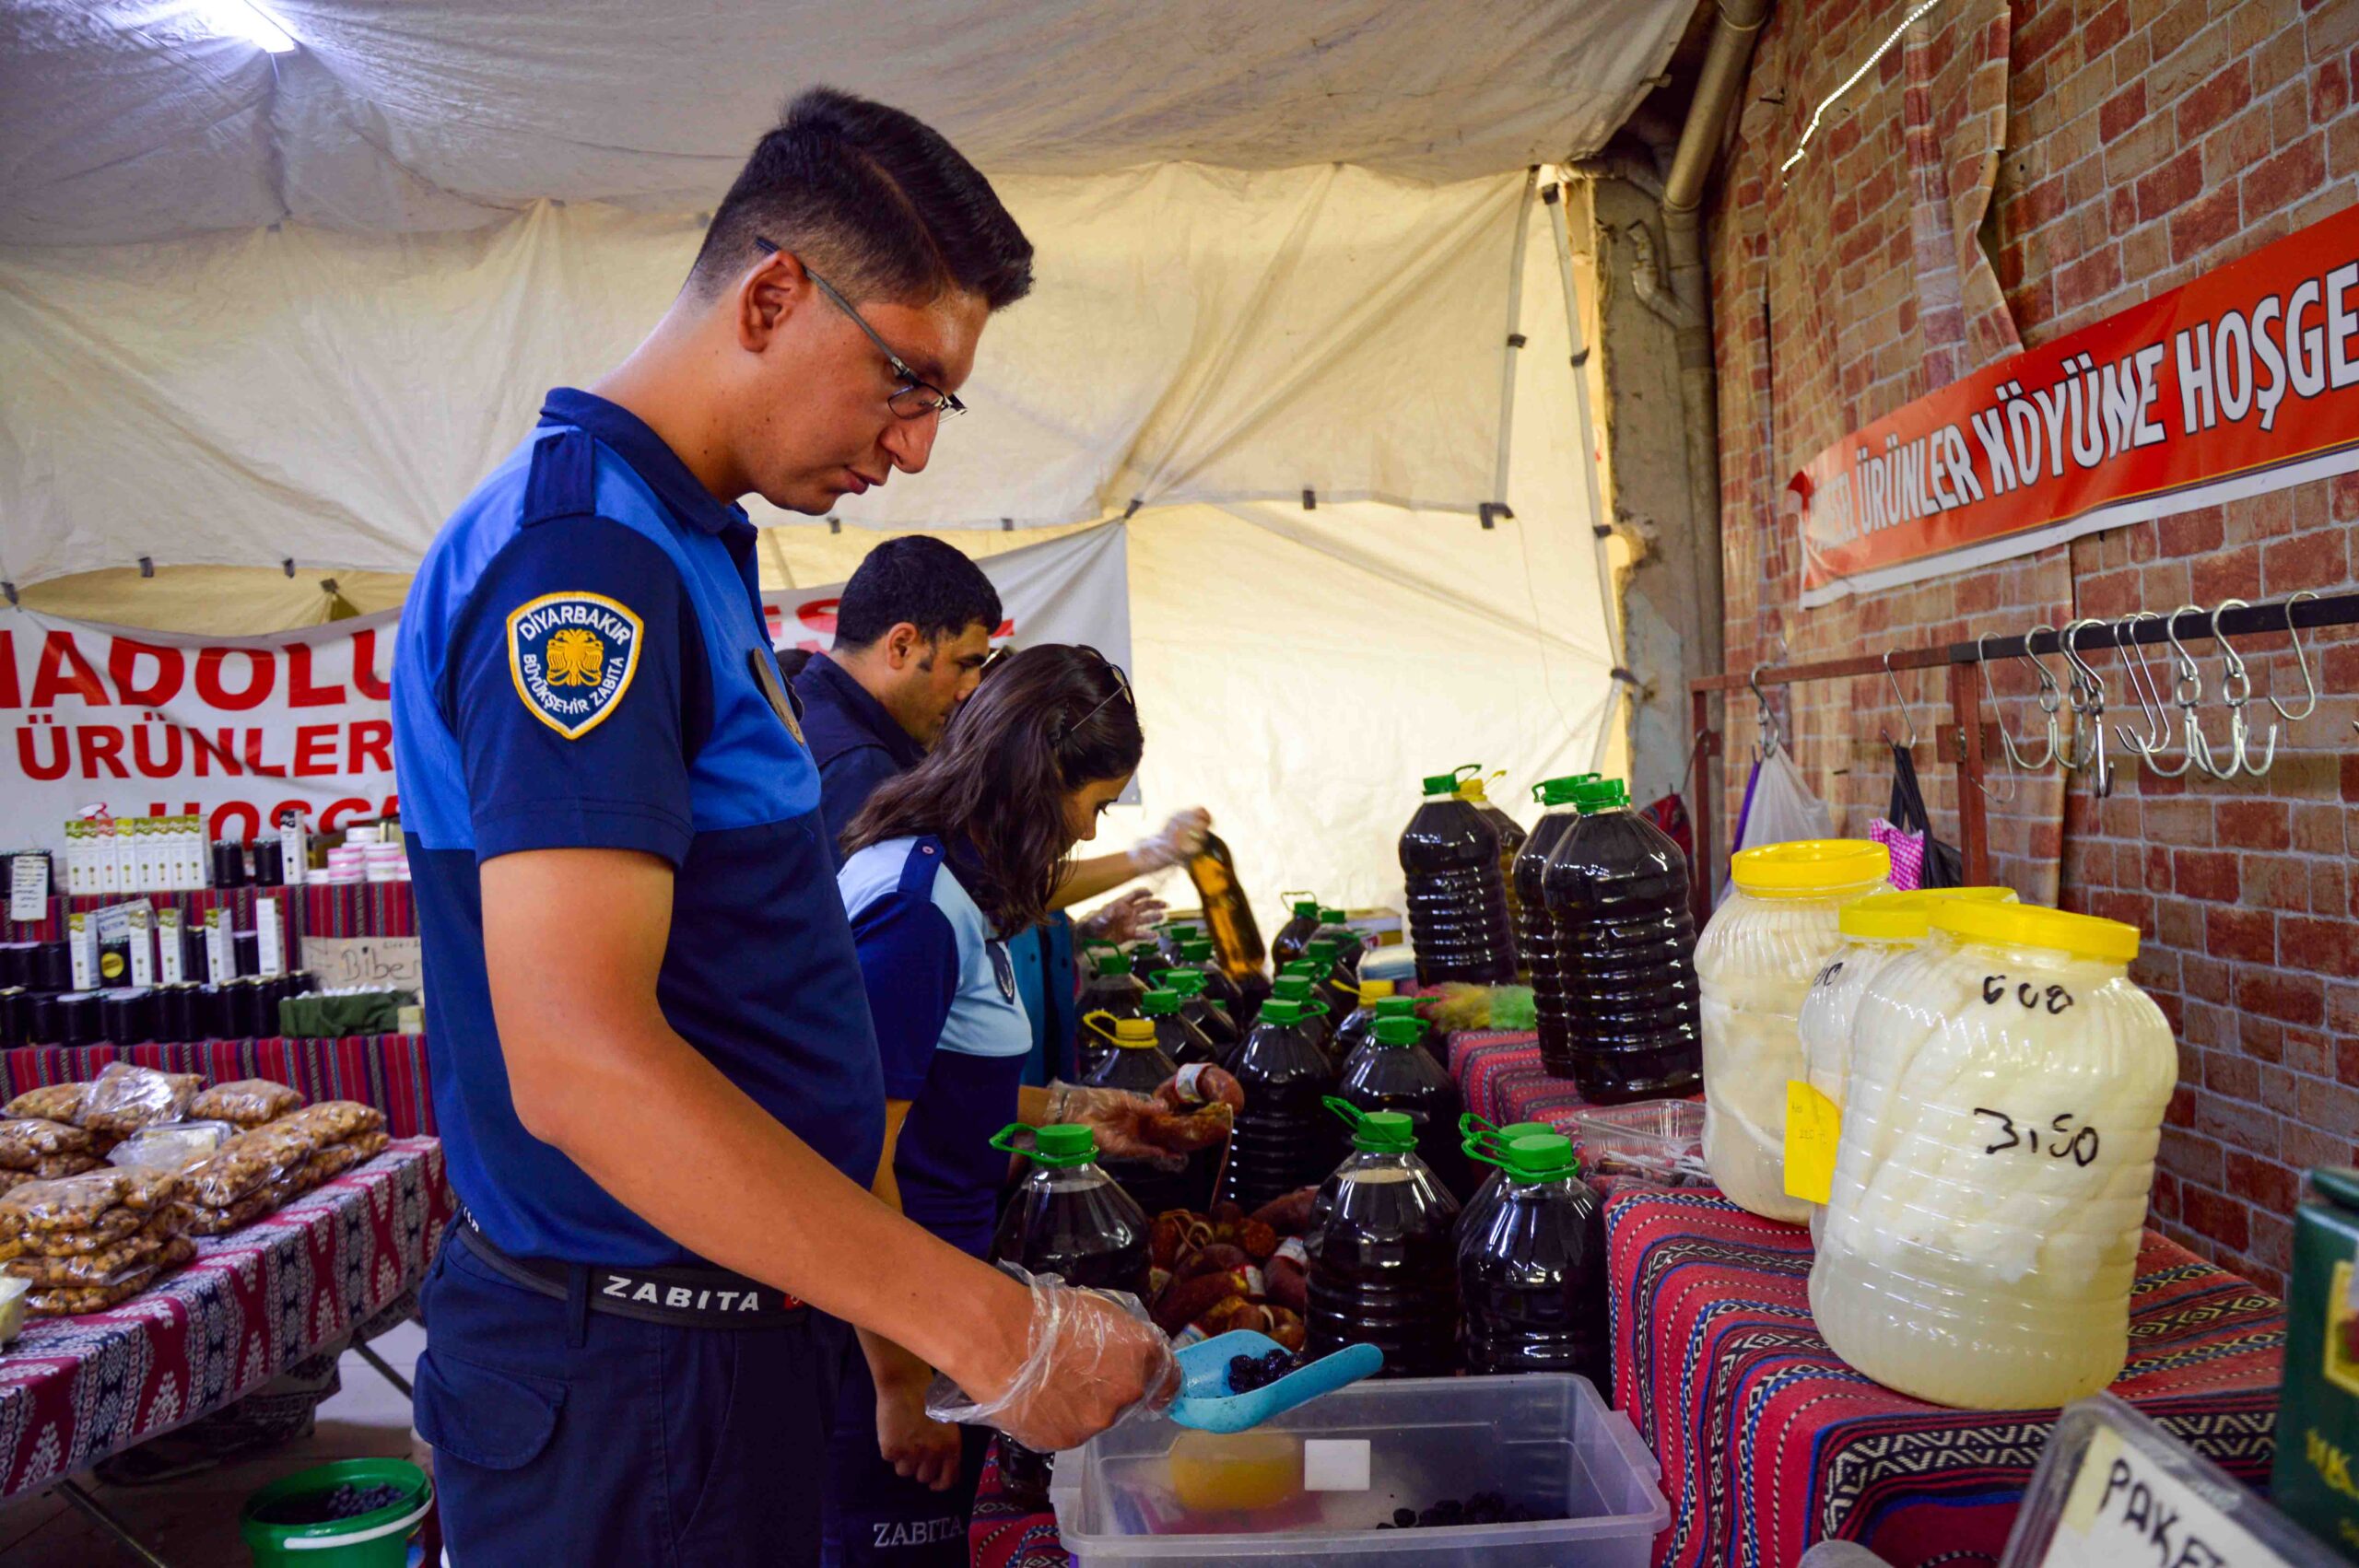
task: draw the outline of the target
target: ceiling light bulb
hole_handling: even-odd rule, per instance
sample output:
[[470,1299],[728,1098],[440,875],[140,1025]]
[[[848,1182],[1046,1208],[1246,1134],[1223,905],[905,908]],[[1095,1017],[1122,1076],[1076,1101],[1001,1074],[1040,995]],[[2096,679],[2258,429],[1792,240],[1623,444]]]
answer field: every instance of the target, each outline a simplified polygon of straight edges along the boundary
[[219,34],[241,38],[273,54],[293,52],[299,46],[296,39],[253,0],[207,0],[202,8]]

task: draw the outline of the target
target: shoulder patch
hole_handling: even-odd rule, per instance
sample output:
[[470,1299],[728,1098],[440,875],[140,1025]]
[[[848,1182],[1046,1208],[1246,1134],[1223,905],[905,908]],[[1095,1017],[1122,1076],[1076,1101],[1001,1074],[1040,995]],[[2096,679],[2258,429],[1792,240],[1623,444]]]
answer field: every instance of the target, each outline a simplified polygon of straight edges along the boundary
[[1016,979],[1012,958],[1003,942],[992,937],[985,944],[996,983],[1004,1001],[1014,1003],[1016,1000]]
[[578,740],[607,718],[628,690],[636,673],[643,626],[640,616],[618,600],[581,591],[541,595],[511,612],[506,623],[511,672],[519,696],[536,718],[568,740]]

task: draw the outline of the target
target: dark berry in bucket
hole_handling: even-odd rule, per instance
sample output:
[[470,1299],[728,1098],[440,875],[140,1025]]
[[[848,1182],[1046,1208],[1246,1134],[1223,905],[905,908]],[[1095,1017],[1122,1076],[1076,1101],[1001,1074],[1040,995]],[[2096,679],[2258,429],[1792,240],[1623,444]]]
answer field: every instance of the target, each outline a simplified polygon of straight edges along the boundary
[[256,1522],[280,1526],[309,1526],[328,1523],[369,1514],[398,1504],[408,1495],[408,1489],[392,1483],[360,1487],[346,1483],[325,1492],[304,1492],[275,1503],[256,1512]]
[[1256,1390],[1278,1380],[1296,1369],[1298,1363],[1296,1352],[1281,1348],[1275,1348],[1259,1356],[1240,1354],[1232,1357],[1228,1364],[1230,1393],[1241,1394]]
[[1536,1522],[1550,1516],[1508,1501],[1502,1493],[1485,1491],[1466,1500],[1445,1499],[1421,1510],[1396,1507],[1391,1520],[1379,1522],[1375,1528],[1450,1527],[1455,1526]]

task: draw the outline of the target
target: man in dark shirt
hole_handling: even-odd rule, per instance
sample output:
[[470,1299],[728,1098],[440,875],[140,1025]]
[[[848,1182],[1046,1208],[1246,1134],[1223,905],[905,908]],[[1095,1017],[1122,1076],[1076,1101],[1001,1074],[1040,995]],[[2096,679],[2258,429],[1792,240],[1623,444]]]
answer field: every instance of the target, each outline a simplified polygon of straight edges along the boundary
[[814,655],[790,678],[804,708],[804,734],[819,771],[826,837],[832,847],[878,784],[917,764],[940,735],[953,712],[975,690],[1003,610],[992,584],[970,559],[948,544],[921,535],[889,539],[871,551],[849,580],[838,604],[834,651]]

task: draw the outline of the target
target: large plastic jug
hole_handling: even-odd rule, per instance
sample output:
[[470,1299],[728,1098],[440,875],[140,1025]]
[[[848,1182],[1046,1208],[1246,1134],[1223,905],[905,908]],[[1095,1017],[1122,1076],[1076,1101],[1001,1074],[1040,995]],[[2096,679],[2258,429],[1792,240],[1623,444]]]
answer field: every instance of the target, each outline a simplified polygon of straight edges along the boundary
[[1565,830],[1542,872],[1543,895],[1556,948],[1556,967],[1562,989],[1561,1012],[1539,1013],[1543,1062],[1552,1073],[1571,1079],[1590,1105],[1685,1096],[1697,1088],[1702,1058],[1702,1020],[1686,860],[1674,841],[1629,807],[1625,786],[1619,779],[1598,779],[1575,786],[1579,825]]
[[1785,1191],[1784,1159],[1788,1081],[1804,1077],[1798,1015],[1812,981],[1841,945],[1840,908],[1884,886],[1891,865],[1884,845],[1860,840],[1804,840],[1742,850],[1731,859],[1732,891],[1713,916],[1696,946],[1695,967],[1701,985],[1706,1160],[1715,1180],[1731,1200],[1765,1218],[1798,1223],[1807,1219],[1809,1204]]
[[1353,1151],[1321,1186],[1306,1241],[1308,1256],[1306,1350],[1314,1358],[1358,1342],[1375,1343],[1385,1352],[1381,1376],[1443,1376],[1454,1370],[1457,1294],[1451,1236],[1459,1206],[1416,1155],[1414,1124],[1402,1113],[1383,1111],[1363,1115],[1342,1099],[1331,1099],[1328,1106],[1352,1128]]
[[1932,911],[1933,934],[1923,947],[1885,965],[1860,998],[1832,1190],[1810,1283],[1810,1305],[1827,1344],[1865,1375],[1914,1398],[1974,1409],[2037,1409],[2068,1403],[2110,1384],[2126,1361],[2130,1300],[2164,1113],[2177,1082],[2177,1048],[2165,1015],[2127,976],[2140,933],[2118,922],[2030,907],[1946,899]]
[[1381,1020],[1375,1024],[1371,1036],[1344,1058],[1336,1095],[1364,1113],[1393,1109],[1410,1117],[1415,1129],[1417,1153],[1453,1198],[1473,1190],[1472,1174],[1457,1128],[1463,1106],[1458,1086],[1420,1043],[1427,1029],[1424,1021],[1410,1017]]
[[[1486,782],[1476,764],[1459,768],[1458,797],[1473,804],[1499,835],[1500,846],[1499,856],[1511,930],[1520,930],[1522,918],[1519,893],[1514,879],[1514,865],[1529,839],[1526,830],[1487,796]],[[1519,968],[1528,975],[1529,965],[1518,948]]]
[[[1143,1302],[1147,1298],[1150,1269],[1149,1223],[1139,1205],[1097,1165],[1094,1134],[1085,1126],[1061,1125],[1034,1129],[1013,1123],[993,1138],[993,1146],[1013,1151],[1017,1134],[1031,1133],[1036,1145],[1027,1152],[1033,1165],[1008,1202],[994,1237],[992,1256],[1037,1274],[1056,1273],[1071,1284],[1131,1293]],[[1002,1442],[1003,1477],[1013,1497],[1044,1507],[1052,1457]]]
[[1457,796],[1457,775],[1428,776],[1423,782],[1425,800],[1400,838],[1397,854],[1404,875],[1408,919],[1419,984],[1433,985],[1449,981],[1503,985],[1516,978],[1516,962],[1498,831],[1472,803]]
[[1243,1091],[1246,1105],[1236,1113],[1221,1193],[1250,1211],[1320,1179],[1332,1166],[1339,1141],[1322,1106],[1334,1082],[1334,1071],[1319,1040],[1305,1027],[1300,1002],[1274,997],[1263,1004],[1257,1022],[1227,1066]]
[[1568,1371],[1610,1387],[1607,1272],[1602,1203],[1582,1178],[1569,1140],[1553,1131],[1468,1140],[1466,1153],[1496,1167],[1505,1180],[1476,1228],[1461,1223],[1458,1261],[1468,1370],[1477,1375]]
[[1543,1039],[1543,1059],[1547,1054],[1546,1038],[1553,1026],[1559,1038],[1558,1056],[1564,1055],[1563,1041],[1567,1039],[1563,985],[1558,969],[1554,920],[1546,906],[1543,874],[1548,860],[1563,837],[1581,821],[1573,792],[1579,784],[1597,778],[1597,774],[1548,779],[1533,787],[1533,800],[1546,809],[1515,859],[1509,880],[1517,919],[1516,933],[1519,961],[1535,994],[1535,1010]]

